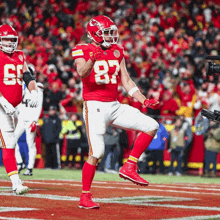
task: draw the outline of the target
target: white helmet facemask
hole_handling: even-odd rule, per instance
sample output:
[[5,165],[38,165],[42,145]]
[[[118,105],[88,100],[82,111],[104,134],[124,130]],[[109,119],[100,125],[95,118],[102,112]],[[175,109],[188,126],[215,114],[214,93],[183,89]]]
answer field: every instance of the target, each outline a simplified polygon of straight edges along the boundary
[[[18,41],[18,37],[13,35],[12,36],[8,35],[10,36],[4,36],[0,37],[0,49],[3,51],[7,53],[12,53],[17,49]],[[4,39],[14,39],[10,41],[8,40],[4,41]]]
[[103,42],[101,44],[102,46],[107,48],[111,46],[113,44],[117,44],[118,42],[118,40],[119,36],[117,27],[114,25],[113,25],[109,28],[102,29],[97,32],[97,35],[103,38]]

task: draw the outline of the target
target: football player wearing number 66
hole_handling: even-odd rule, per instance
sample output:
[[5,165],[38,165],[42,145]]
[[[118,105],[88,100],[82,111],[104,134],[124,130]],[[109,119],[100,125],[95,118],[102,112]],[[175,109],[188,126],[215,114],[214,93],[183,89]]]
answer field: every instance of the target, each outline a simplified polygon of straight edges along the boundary
[[12,187],[13,191],[17,194],[23,194],[27,192],[29,187],[23,186],[19,177],[17,167],[15,156],[15,152],[16,140],[14,132],[16,127],[17,117],[15,110],[16,106],[22,101],[22,81],[24,81],[27,86],[30,93],[30,100],[29,105],[35,108],[38,104],[37,93],[38,89],[34,78],[29,71],[22,51],[17,50],[18,38],[17,32],[9,25],[0,25],[0,63],[1,61],[0,70],[0,148],[3,148],[3,162],[7,173],[10,178],[12,183]]
[[90,189],[95,173],[97,161],[102,157],[105,148],[104,143],[104,136],[108,125],[137,131],[141,131],[134,144],[134,146],[127,161],[119,171],[119,176],[123,178],[131,181],[138,185],[147,186],[149,183],[137,174],[137,162],[140,156],[145,150],[151,142],[159,127],[158,123],[153,119],[145,115],[135,108],[125,104],[120,104],[117,100],[119,81],[131,97],[132,96],[144,105],[151,108],[156,108],[159,103],[153,99],[149,100],[142,94],[127,72],[123,52],[123,48],[117,44],[118,40],[118,30],[113,21],[105,16],[101,15],[93,18],[87,23],[87,31],[88,37],[92,40],[91,44],[76,45],[72,50],[72,56],[75,61],[77,71],[82,80],[83,86],[83,97],[84,101],[83,114],[86,126],[88,140],[90,149],[89,156],[82,170],[82,193],[80,199],[79,207],[87,209],[95,208],[99,208],[99,204],[92,202]]
[[[28,89],[24,83],[23,84],[23,95],[22,102],[18,105],[17,109],[18,113],[18,122],[15,131],[15,133],[16,143],[20,137],[23,133],[25,130],[26,134],[26,139],[28,147],[28,154],[29,156],[27,168],[23,175],[28,176],[32,176],[33,174],[33,170],[35,162],[36,154],[36,147],[35,140],[37,124],[40,114],[42,110],[43,98],[43,84],[39,82],[37,82],[38,92],[38,100],[39,104],[36,108],[30,107],[29,103],[30,99],[30,93]],[[17,164],[18,170],[18,174],[25,166],[22,159],[18,144],[16,144],[15,153]],[[34,72],[34,68],[31,64],[28,67],[32,75],[35,76]]]

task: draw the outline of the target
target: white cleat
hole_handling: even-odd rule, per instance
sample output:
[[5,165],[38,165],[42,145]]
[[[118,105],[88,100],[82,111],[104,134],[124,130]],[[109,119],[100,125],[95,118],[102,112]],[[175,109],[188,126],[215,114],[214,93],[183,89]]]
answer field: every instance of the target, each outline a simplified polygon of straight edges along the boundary
[[27,193],[29,189],[27,186],[19,185],[18,185],[16,189],[13,190],[13,192],[17,195],[21,195]]
[[32,176],[33,174],[33,172],[29,169],[28,169],[22,174],[25,176]]

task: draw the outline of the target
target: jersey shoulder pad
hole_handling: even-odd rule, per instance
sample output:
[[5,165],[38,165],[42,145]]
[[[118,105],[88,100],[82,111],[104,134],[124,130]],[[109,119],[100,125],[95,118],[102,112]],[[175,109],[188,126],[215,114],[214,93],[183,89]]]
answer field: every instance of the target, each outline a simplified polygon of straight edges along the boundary
[[15,50],[14,53],[18,53],[16,54],[24,56],[24,52],[21,50]]
[[25,60],[24,52],[21,50],[16,50],[13,52],[17,55],[15,56],[19,58],[18,59],[22,61],[23,63]]
[[118,49],[123,50],[124,50],[123,46],[122,46],[118,44],[115,45]]
[[121,45],[117,44],[116,44],[112,46],[111,50],[115,51],[113,52],[116,57],[120,59],[122,59],[124,56],[124,49]]
[[85,52],[89,49],[89,45],[87,44],[79,44],[75,46],[72,50],[72,55],[73,59],[79,58],[83,58],[85,56]]

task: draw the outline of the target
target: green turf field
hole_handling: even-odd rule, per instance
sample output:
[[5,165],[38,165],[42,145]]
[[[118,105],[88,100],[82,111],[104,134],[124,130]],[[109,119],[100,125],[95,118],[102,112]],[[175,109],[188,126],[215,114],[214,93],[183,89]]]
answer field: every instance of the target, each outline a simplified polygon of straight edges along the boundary
[[[65,169],[58,170],[38,169],[34,169],[33,172],[33,176],[22,176],[21,174],[25,171],[21,171],[20,177],[22,179],[61,179],[76,180],[81,180],[81,170],[63,170]],[[219,184],[220,182],[220,178],[206,178],[198,176],[181,176],[179,177],[175,176],[161,175],[159,174],[155,175],[145,174],[141,176],[151,183],[170,183],[183,182],[190,183],[188,182],[199,183],[208,183]],[[100,173],[96,172],[94,180],[107,181],[125,181],[116,174],[112,174]],[[1,166],[0,169],[0,179],[5,179],[3,180],[9,179],[3,166]]]

